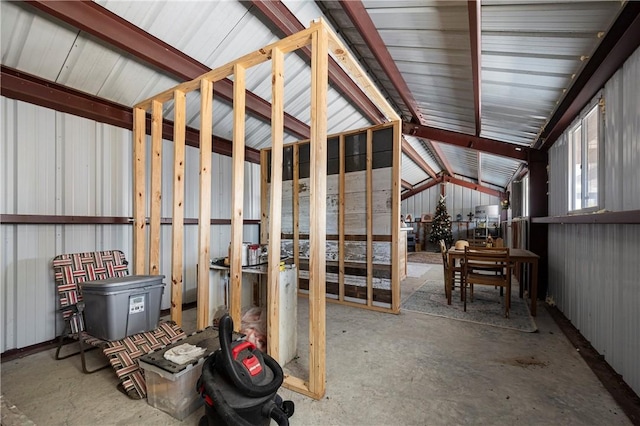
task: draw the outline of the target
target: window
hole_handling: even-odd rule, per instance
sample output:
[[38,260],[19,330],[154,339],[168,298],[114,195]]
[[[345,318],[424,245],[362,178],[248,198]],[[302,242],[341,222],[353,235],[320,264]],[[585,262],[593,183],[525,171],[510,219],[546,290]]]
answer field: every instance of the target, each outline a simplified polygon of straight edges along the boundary
[[569,211],[598,208],[599,182],[598,176],[599,172],[599,148],[601,144],[601,116],[599,103],[590,107],[577,121],[570,129],[568,134],[569,150]]
[[526,174],[522,181],[522,209],[521,216],[526,217],[530,216],[529,215],[529,174]]

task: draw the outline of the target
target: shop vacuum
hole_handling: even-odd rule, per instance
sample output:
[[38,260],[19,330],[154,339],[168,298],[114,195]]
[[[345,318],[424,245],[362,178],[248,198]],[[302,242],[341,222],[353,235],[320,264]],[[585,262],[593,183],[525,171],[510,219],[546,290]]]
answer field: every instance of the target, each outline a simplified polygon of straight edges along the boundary
[[199,426],[250,426],[269,425],[272,418],[280,426],[289,425],[288,419],[294,414],[294,403],[290,401],[283,401],[277,392],[283,381],[283,372],[281,367],[272,357],[259,351],[252,342],[244,340],[232,341],[233,321],[226,313],[219,321],[219,334],[220,348],[205,360],[201,376],[197,384],[197,390],[205,401],[205,415],[199,420]]

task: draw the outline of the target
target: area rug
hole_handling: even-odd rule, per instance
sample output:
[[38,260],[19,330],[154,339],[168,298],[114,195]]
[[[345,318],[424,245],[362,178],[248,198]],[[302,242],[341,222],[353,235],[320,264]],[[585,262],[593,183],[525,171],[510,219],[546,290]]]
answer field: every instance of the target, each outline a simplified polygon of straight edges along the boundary
[[[487,286],[474,286],[474,300],[467,303],[467,311],[464,312],[463,303],[460,299],[460,294],[458,290],[454,290],[451,305],[447,305],[447,301],[444,292],[444,286],[442,281],[430,280],[417,290],[401,304],[401,309],[458,320],[472,322],[492,326],[517,330],[525,332],[537,332],[537,327],[534,320],[524,299],[519,299],[517,285],[512,290],[510,318],[504,318],[504,308],[502,298],[499,294],[499,289]],[[467,289],[467,296],[470,297],[470,291]]]
[[442,255],[440,251],[436,252],[432,251],[421,251],[419,252],[409,252],[407,258],[408,262],[418,263],[437,264],[442,264]]
[[409,277],[418,278],[425,274],[430,269],[435,266],[421,263],[415,263],[407,262],[407,276]]

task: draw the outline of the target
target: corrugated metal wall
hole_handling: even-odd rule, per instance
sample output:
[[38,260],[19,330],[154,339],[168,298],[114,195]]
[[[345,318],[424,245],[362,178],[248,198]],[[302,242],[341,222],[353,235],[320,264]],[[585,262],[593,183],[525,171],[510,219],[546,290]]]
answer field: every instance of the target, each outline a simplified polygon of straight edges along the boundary
[[[497,197],[493,196],[448,182],[445,186],[447,211],[451,217],[452,223],[452,230],[454,239],[466,239],[466,228],[461,225],[459,231],[455,222],[457,214],[462,214],[462,221],[468,221],[468,214],[475,212],[475,207],[479,205],[498,205],[501,200]],[[437,204],[440,198],[441,189],[440,185],[436,185],[430,188],[404,200],[401,203],[401,214],[405,216],[410,213],[413,218],[418,219],[424,213],[434,215]],[[469,230],[474,228],[473,224],[469,224]]]
[[[102,216],[132,216],[132,135],[130,131],[2,97],[1,101],[2,139],[0,148],[1,178],[0,213],[7,214]],[[1,352],[40,343],[54,338],[61,327],[55,311],[57,304],[51,261],[57,254],[120,248],[131,262],[132,258],[132,225],[22,225],[2,224],[0,228],[2,247],[0,258],[0,290]],[[231,158],[214,154],[212,161],[212,218],[229,219],[231,210],[230,205]],[[197,225],[186,225],[184,241],[184,302],[196,301]],[[198,218],[198,190],[199,156],[197,148],[186,147],[185,218]],[[260,165],[245,163],[245,219],[260,219]],[[163,217],[171,217],[173,142],[163,141]],[[230,236],[230,225],[211,226],[211,257],[219,257],[227,253]],[[162,258],[161,274],[171,277],[171,227],[163,225],[161,242]],[[245,225],[244,241],[258,241],[258,225]],[[170,307],[170,291],[165,289],[162,307]]]
[[[634,224],[549,224],[549,295],[564,314],[593,346],[636,392],[640,394],[640,257],[638,249],[640,240],[640,225]],[[640,50],[637,50],[607,83],[602,93],[605,100],[605,126],[602,162],[602,200],[600,207],[610,211],[640,210],[640,105]],[[563,215],[567,213],[568,199],[568,155],[567,138],[564,134],[550,150],[549,215]]]

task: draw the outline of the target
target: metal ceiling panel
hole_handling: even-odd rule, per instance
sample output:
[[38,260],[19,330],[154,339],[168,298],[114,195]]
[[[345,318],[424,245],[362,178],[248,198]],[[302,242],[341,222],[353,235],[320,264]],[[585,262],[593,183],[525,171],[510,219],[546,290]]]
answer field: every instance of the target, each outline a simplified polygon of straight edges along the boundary
[[78,35],[78,30],[67,25],[51,21],[36,13],[34,9],[23,3],[0,1],[2,64],[55,82],[63,67],[68,54],[71,50]]
[[575,76],[582,68],[619,12],[622,3],[606,1],[559,1],[555,2],[517,1],[509,2],[491,0],[482,2],[482,136],[520,144],[532,145],[570,86]]
[[431,144],[437,145],[442,153],[445,155],[451,165],[453,173],[458,177],[463,178],[468,178],[474,181],[477,179],[478,173],[477,153],[473,150],[452,145],[435,142]]
[[402,135],[405,139],[411,146],[425,161],[430,168],[437,174],[441,172],[442,168],[436,159],[436,157],[428,146],[428,141],[421,138],[409,135]]
[[409,183],[414,186],[416,186],[430,179],[429,175],[425,172],[417,165],[406,155],[402,153],[401,166],[401,179]]
[[492,186],[503,191],[505,190],[512,177],[518,169],[521,163],[516,160],[485,153],[479,153],[480,162],[479,166],[481,171],[481,176],[483,184]]
[[[414,2],[406,2],[402,7],[395,2],[367,1],[363,3],[409,88],[424,119],[431,126],[459,132],[473,132],[475,126],[473,100],[473,83],[471,67],[469,25],[469,17],[466,3]],[[401,100],[393,98],[397,104],[402,104]]]

